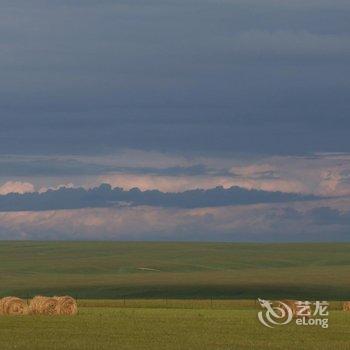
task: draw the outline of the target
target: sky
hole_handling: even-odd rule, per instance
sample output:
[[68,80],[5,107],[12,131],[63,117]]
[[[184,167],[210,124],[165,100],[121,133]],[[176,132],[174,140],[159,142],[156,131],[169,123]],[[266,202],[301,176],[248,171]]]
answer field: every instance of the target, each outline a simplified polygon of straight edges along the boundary
[[85,1],[2,0],[0,8],[0,239],[50,239],[261,241],[350,241],[350,3],[345,0],[213,0]]

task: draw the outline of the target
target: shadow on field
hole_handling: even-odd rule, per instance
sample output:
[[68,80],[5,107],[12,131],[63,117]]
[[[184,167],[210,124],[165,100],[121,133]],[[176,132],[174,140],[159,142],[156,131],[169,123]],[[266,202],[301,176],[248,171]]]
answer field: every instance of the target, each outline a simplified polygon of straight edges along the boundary
[[[259,298],[274,299],[282,299],[286,298],[290,299],[307,300],[349,300],[350,290],[341,290],[335,286],[306,285],[300,286],[283,284],[274,286],[261,284],[245,284],[228,286],[226,285],[188,285],[184,286],[172,285],[157,285],[137,287],[137,286],[122,287],[108,286],[89,286],[58,288],[42,288],[23,290],[15,290],[6,291],[6,295],[13,294],[27,299],[39,294],[46,295],[71,295],[78,299],[110,299],[133,298],[156,299],[163,298],[186,299],[255,299]],[[4,294],[2,290],[0,296]]]

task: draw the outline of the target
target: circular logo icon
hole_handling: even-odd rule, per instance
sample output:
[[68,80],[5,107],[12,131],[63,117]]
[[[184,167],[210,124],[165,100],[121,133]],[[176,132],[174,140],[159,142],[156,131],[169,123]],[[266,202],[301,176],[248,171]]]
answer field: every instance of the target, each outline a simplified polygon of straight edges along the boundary
[[271,301],[266,300],[262,299],[258,299],[261,306],[264,310],[258,313],[258,319],[263,325],[267,327],[272,328],[276,325],[283,325],[287,324],[292,320],[293,316],[293,312],[291,308],[285,303],[279,302],[278,306],[274,306]]

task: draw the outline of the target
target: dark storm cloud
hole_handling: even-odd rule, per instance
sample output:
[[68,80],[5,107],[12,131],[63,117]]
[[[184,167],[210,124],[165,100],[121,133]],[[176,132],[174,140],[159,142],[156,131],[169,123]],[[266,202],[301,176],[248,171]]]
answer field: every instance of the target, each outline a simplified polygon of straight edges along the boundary
[[175,166],[159,168],[155,167],[127,166],[120,166],[108,164],[102,164],[98,162],[90,162],[77,159],[66,159],[37,157],[24,157],[6,156],[0,158],[0,177],[24,177],[41,176],[39,177],[52,176],[83,175],[105,175],[111,173],[121,172],[121,173],[144,174],[165,175],[173,176],[186,175],[190,176],[210,174],[211,175],[232,175],[229,171],[222,169],[212,169],[202,164],[196,164],[192,166]]
[[0,95],[0,152],[4,154],[73,154],[110,153],[121,148],[132,148],[176,151],[278,153],[302,153],[318,151],[350,151],[349,132],[350,71],[348,63],[350,56],[350,7],[346,1],[278,1],[193,1],[48,1],[2,1],[0,15],[0,66],[1,70]]
[[342,210],[326,206],[317,206],[309,210],[302,211],[292,208],[287,207],[283,209],[282,214],[278,214],[280,218],[291,220],[295,222],[300,222],[317,225],[350,225],[350,211],[346,208]]
[[346,210],[347,211],[342,211],[334,208],[326,207],[318,207],[309,211],[308,213],[314,222],[318,224],[329,225],[335,224],[338,225],[350,225],[350,211]]
[[112,189],[110,185],[106,184],[100,186],[92,189],[74,188],[61,188],[57,190],[49,190],[43,193],[26,193],[22,194],[12,193],[0,196],[0,211],[34,211],[64,209],[99,208],[118,206],[136,206],[145,205],[161,207],[192,208],[217,207],[223,206],[252,204],[261,203],[276,203],[319,199],[316,196],[277,192],[271,192],[259,190],[249,190],[238,187],[233,187],[226,189],[219,187],[207,190],[199,189],[186,191],[177,193],[163,192],[156,190],[144,191],[134,188],[128,191],[118,188]]
[[0,158],[0,176],[3,177],[46,176],[80,175],[82,174],[91,175],[106,173],[111,170],[112,167],[92,163],[88,163],[73,159],[66,159],[62,160],[58,159],[37,159],[30,157],[27,158],[23,157],[18,158],[11,156]]

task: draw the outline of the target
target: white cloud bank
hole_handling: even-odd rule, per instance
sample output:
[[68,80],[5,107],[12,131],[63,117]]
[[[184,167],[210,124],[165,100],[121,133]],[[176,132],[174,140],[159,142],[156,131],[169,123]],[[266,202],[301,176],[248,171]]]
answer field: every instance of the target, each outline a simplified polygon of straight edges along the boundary
[[[23,176],[10,178],[6,177],[0,178],[0,194],[15,192],[19,193],[30,192],[37,188],[40,192],[44,192],[48,189],[57,189],[61,187],[79,187],[90,188],[98,186],[102,183],[108,183],[113,187],[121,187],[127,190],[137,186],[142,190],[149,190],[156,189],[167,192],[178,192],[198,188],[207,189],[222,186],[226,188],[233,186],[237,186],[249,189],[259,189],[267,191],[277,191],[330,196],[339,196],[350,195],[350,154],[316,154],[308,156],[271,156],[255,158],[236,155],[221,157],[211,157],[199,156],[190,158],[177,155],[152,152],[143,152],[130,150],[112,156],[96,158],[92,157],[76,158],[81,167],[81,174],[71,175],[67,174],[51,176]],[[97,169],[101,167],[101,173],[93,174],[87,174],[83,164],[91,164]],[[59,164],[72,162],[72,156],[69,160],[59,159]],[[185,171],[197,166],[196,172]],[[108,172],[102,170],[107,166],[112,170]],[[24,161],[18,160],[19,164]]]
[[[202,164],[210,170],[206,173],[193,175],[171,175],[151,174],[145,174],[129,171],[103,175],[89,179],[85,186],[89,187],[96,186],[104,182],[114,187],[118,186],[127,189],[137,187],[143,190],[155,189],[172,192],[181,191],[198,188],[206,189],[215,187],[220,185],[226,188],[233,186],[243,187],[249,189],[259,189],[267,191],[277,191],[330,196],[339,196],[350,195],[350,154],[317,154],[309,156],[279,156],[261,157],[257,159],[243,159],[238,157],[226,158],[211,158],[199,157],[193,160],[192,164]],[[184,161],[179,160],[178,166],[183,166]],[[187,162],[187,166],[192,165]]]
[[34,185],[28,182],[12,181],[7,181],[7,182],[0,186],[0,195],[5,195],[9,193],[17,193],[21,194],[30,192],[34,192]]
[[[302,202],[285,205],[269,204],[227,207],[192,209],[168,209],[145,206],[141,207],[108,208],[104,209],[98,208],[75,210],[67,210],[36,212],[22,212],[0,213],[0,239],[28,239],[71,240],[79,239],[88,240],[198,240],[225,241],[280,241],[349,240],[350,218],[350,198],[334,200],[325,200],[317,202]],[[324,211],[329,217],[319,218],[314,215]],[[342,222],[334,222],[335,215],[343,215]],[[318,208],[324,209],[314,212]]]

